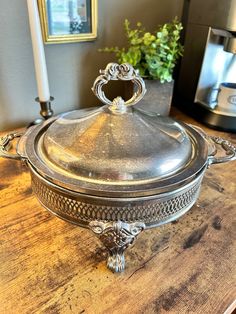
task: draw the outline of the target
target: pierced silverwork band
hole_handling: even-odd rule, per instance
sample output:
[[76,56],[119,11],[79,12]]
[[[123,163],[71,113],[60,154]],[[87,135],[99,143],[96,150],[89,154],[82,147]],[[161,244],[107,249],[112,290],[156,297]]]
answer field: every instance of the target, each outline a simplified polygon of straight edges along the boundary
[[53,209],[55,213],[74,223],[78,223],[78,221],[85,226],[90,222],[95,220],[100,221],[111,221],[115,222],[120,220],[129,223],[140,221],[144,222],[147,227],[157,224],[162,221],[167,220],[185,210],[195,202],[199,194],[202,176],[199,177],[196,182],[179,193],[172,193],[165,199],[158,201],[158,199],[135,203],[128,208],[121,203],[113,202],[112,198],[103,205],[101,205],[90,199],[85,198],[80,195],[76,197],[65,195],[57,189],[45,183],[35,175],[31,173],[32,181],[32,187],[38,199],[46,206]]

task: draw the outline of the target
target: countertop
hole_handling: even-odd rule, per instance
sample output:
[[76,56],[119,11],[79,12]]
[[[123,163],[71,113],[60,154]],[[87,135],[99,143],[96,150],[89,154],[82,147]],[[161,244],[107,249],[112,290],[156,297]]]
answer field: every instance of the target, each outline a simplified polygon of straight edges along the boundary
[[[120,274],[114,274],[106,268],[106,251],[97,238],[89,231],[68,223],[52,215],[41,206],[32,193],[29,170],[20,162],[0,158],[0,309],[0,313],[31,313],[78,313],[123,313],[177,313],[216,314],[231,313],[236,306],[236,222],[235,218],[236,198],[236,161],[224,164],[212,165],[207,171],[203,181],[200,195],[198,200],[191,210],[176,222],[142,232],[131,247],[126,250],[126,270]],[[210,134],[218,135],[236,144],[236,135],[213,130],[201,125],[174,108],[171,114],[181,120],[198,125]]]

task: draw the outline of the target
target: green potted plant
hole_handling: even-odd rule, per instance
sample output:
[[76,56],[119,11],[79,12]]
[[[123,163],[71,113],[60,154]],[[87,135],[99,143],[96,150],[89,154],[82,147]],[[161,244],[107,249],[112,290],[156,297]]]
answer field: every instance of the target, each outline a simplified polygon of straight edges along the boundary
[[[172,22],[163,24],[153,33],[147,32],[140,22],[137,23],[135,29],[130,29],[130,22],[126,19],[124,22],[124,28],[128,44],[128,48],[108,47],[98,50],[104,52],[115,53],[117,59],[119,63],[130,63],[134,68],[139,70],[140,75],[146,80],[147,92],[140,106],[148,106],[149,110],[154,111],[163,115],[168,115],[170,108],[173,90],[173,72],[176,64],[183,51],[183,47],[180,42],[180,34],[183,27],[176,17]],[[126,92],[126,96],[130,94]]]

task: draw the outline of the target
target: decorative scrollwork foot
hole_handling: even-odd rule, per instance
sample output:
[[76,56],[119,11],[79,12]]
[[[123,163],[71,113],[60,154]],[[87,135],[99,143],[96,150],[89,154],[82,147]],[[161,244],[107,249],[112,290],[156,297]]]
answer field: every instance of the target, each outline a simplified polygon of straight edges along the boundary
[[107,266],[111,271],[115,272],[119,272],[123,271],[125,267],[125,263],[124,250],[130,245],[131,245],[140,232],[145,229],[145,224],[142,222],[129,223],[125,223],[121,221],[115,222],[108,222],[92,221],[89,225],[91,229],[99,238],[108,250],[109,254],[107,262]]
[[124,252],[122,251],[114,253],[116,252],[113,252],[109,251],[109,255],[107,261],[107,265],[108,269],[109,269],[113,272],[122,272],[125,268],[125,261]]

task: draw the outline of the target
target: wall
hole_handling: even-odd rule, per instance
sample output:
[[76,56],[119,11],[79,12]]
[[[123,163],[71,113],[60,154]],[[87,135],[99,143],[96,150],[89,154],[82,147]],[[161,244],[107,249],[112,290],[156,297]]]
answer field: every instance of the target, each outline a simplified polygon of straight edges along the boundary
[[[125,41],[122,25],[126,17],[132,22],[141,21],[148,30],[154,30],[157,25],[170,20],[176,16],[181,17],[183,0],[98,0],[98,36],[97,41],[68,44],[46,45],[45,50],[51,95],[55,97],[53,108],[55,113],[63,112],[68,110],[98,105],[98,102],[90,89],[94,80],[98,75],[99,69],[104,68],[107,62],[116,61],[112,55],[98,52],[98,48],[113,45],[124,45]],[[0,131],[14,128],[25,125],[39,116],[39,106],[34,100],[37,95],[33,58],[26,0],[0,0]]]

